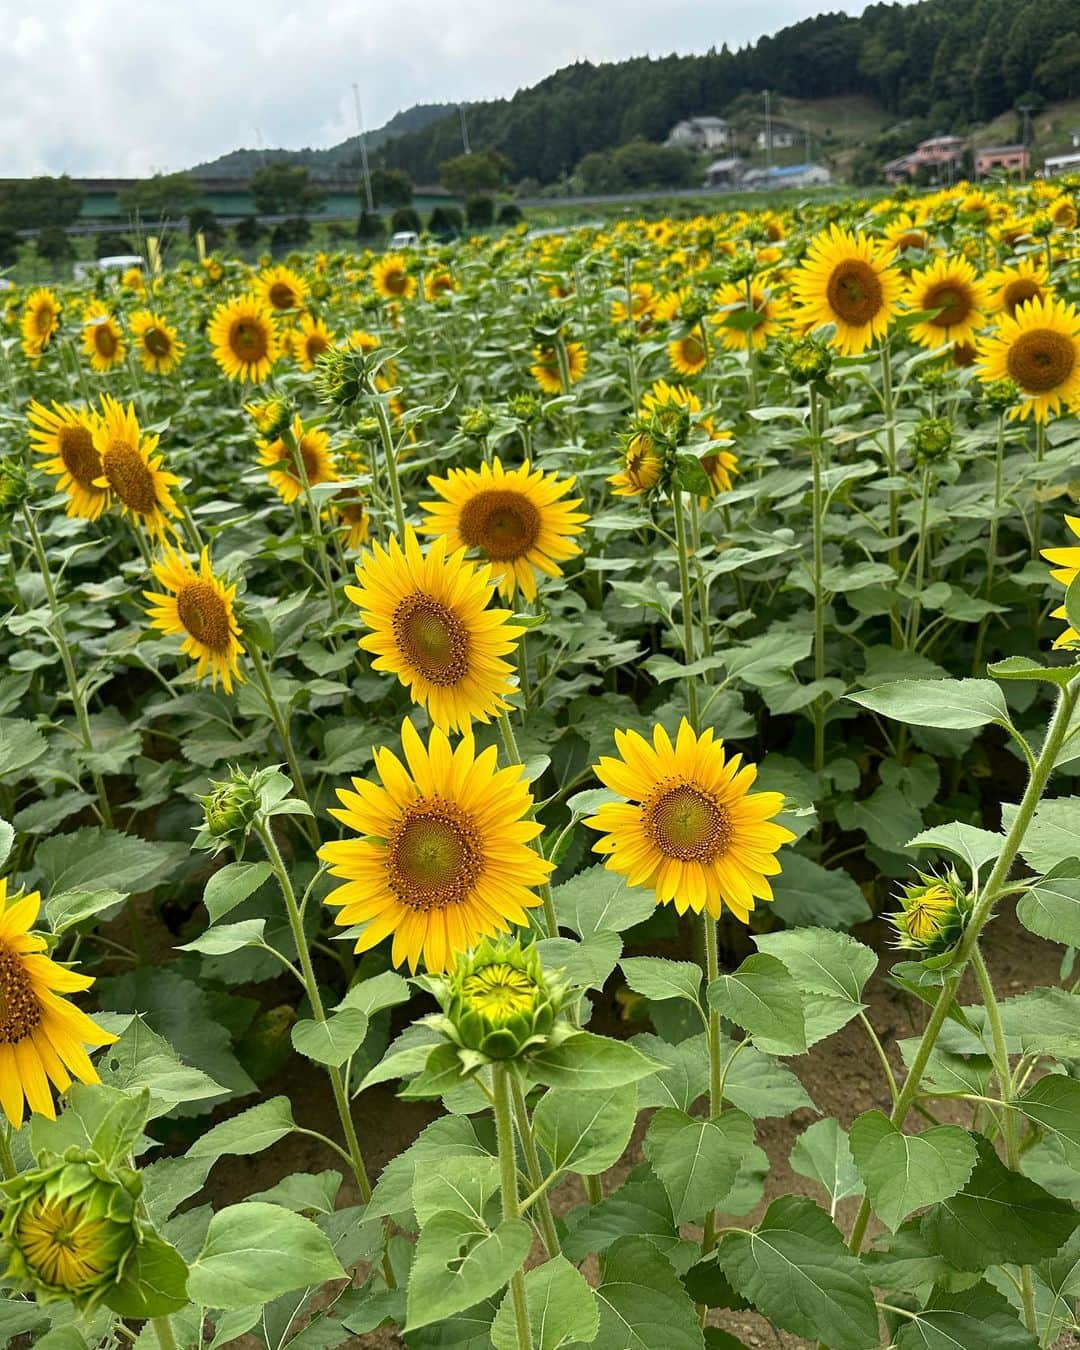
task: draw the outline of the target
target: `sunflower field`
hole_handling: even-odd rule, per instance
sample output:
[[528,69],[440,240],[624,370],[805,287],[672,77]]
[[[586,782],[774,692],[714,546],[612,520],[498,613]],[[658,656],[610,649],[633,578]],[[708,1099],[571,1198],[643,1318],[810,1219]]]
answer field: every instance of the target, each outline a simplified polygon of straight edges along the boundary
[[316,1350],[348,1345],[421,1350],[728,1350],[740,1346],[1008,1350],[1076,1344],[1080,1270],[1080,298],[1079,182],[1058,180],[537,234],[519,230],[407,251],[177,261],[150,239],[145,270],[3,295],[0,512],[0,1338],[9,1347]]

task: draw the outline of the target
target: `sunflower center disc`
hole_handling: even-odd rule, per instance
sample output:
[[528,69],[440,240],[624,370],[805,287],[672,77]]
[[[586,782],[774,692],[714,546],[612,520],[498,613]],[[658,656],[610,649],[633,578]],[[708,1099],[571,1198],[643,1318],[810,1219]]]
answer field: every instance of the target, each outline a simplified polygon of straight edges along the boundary
[[394,612],[393,627],[398,646],[409,662],[431,683],[442,686],[457,684],[469,671],[469,637],[466,628],[453,612],[441,603],[422,593],[414,593],[401,601]]
[[[316,485],[323,481],[321,473],[319,456],[305,438],[300,441],[298,446],[299,456],[303,464],[303,472],[309,486]],[[294,450],[291,456],[294,466],[297,466],[297,456]]]
[[42,1009],[24,965],[17,954],[4,944],[0,944],[0,1044],[16,1044],[31,1034],[41,1021]]
[[41,305],[34,314],[34,326],[37,333],[40,337],[46,337],[51,333],[55,316],[53,309],[47,305]]
[[211,584],[203,580],[194,580],[183,585],[177,595],[177,606],[179,617],[190,635],[212,651],[223,651],[228,648],[231,632],[226,604]]
[[408,807],[406,816],[388,843],[388,884],[401,903],[420,912],[442,909],[465,901],[482,870],[483,860],[479,837],[469,817],[449,803],[440,800],[420,798]]
[[112,442],[102,457],[103,472],[110,486],[122,502],[131,509],[143,514],[150,514],[157,507],[157,497],[153,474],[140,456],[128,442],[117,439]]
[[526,973],[504,963],[498,963],[484,968],[465,980],[462,991],[471,1011],[478,1013],[490,1022],[504,1024],[518,1015],[529,1012],[533,1005],[535,987]]
[[1019,305],[1041,295],[1041,288],[1037,282],[1028,278],[1022,278],[1009,283],[1006,287],[1003,294],[1003,306],[1006,312],[1012,316]]
[[308,360],[314,361],[320,355],[328,349],[329,344],[325,338],[319,333],[312,333],[307,336],[305,340],[305,348]]
[[110,359],[115,356],[117,349],[117,340],[113,332],[107,323],[103,323],[96,326],[94,336],[95,347],[99,355],[106,359]]
[[402,295],[407,288],[407,277],[405,271],[398,269],[389,270],[384,276],[383,281],[386,290],[395,295]]
[[276,310],[289,309],[295,307],[296,299],[292,287],[286,282],[278,281],[271,286],[268,294],[271,303]]
[[263,360],[267,354],[267,346],[266,333],[261,325],[246,319],[241,319],[233,324],[230,333],[229,343],[236,356],[243,361],[253,363]]
[[724,852],[731,840],[732,830],[729,813],[711,795],[692,784],[680,784],[661,790],[646,807],[644,815],[645,827],[659,850],[667,856],[683,861],[707,861]]
[[1066,335],[1047,329],[1035,329],[1021,334],[1012,344],[1007,355],[1007,367],[1010,375],[1026,392],[1041,393],[1054,389],[1068,379],[1076,364],[1076,353],[1073,343]]
[[144,333],[143,340],[146,350],[153,356],[159,359],[167,357],[171,350],[171,344],[168,335],[161,329],[157,327],[151,327]]
[[459,529],[463,539],[471,547],[480,547],[492,560],[507,561],[525,556],[535,544],[539,536],[541,524],[540,514],[532,502],[521,493],[505,490],[495,490],[480,493],[467,502],[461,513]]
[[89,489],[102,474],[102,461],[93,444],[92,435],[86,427],[79,425],[68,425],[61,428],[58,435],[59,455],[67,471],[80,486]]
[[945,283],[930,288],[924,298],[923,309],[940,311],[929,322],[938,327],[945,328],[952,327],[964,322],[971,313],[972,305],[968,292],[952,283]]
[[857,259],[852,259],[844,262],[834,269],[829,279],[827,287],[827,299],[833,311],[845,322],[852,325],[862,325],[871,321],[877,314],[882,306],[883,296],[881,285],[875,270],[867,263]]

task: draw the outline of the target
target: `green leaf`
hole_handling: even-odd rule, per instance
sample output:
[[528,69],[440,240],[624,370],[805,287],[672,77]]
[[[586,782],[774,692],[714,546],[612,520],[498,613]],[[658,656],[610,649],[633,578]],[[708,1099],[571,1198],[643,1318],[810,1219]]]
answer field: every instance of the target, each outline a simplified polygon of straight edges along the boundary
[[699,1220],[709,1211],[720,1207],[731,1189],[744,1159],[754,1146],[754,1130],[751,1120],[739,1111],[727,1111],[715,1120],[703,1117],[694,1117],[672,1109],[662,1109],[655,1114],[648,1128],[644,1147],[651,1166],[667,1191],[676,1223]]
[[907,848],[929,848],[947,852],[964,860],[974,877],[984,865],[999,855],[1004,843],[1004,835],[981,829],[963,822],[952,822],[922,831],[908,841]]
[[746,644],[729,647],[727,654],[727,679],[740,681],[760,690],[768,689],[785,682],[794,666],[809,656],[812,645],[812,636],[809,632],[771,631]]
[[977,1136],[978,1161],[964,1190],[936,1205],[922,1219],[921,1230],[933,1248],[958,1270],[982,1271],[994,1264],[1032,1264],[1055,1254],[1075,1229],[1080,1218],[1071,1204],[1058,1199],[1027,1178],[1006,1168],[987,1141]]
[[582,940],[562,937],[540,939],[535,945],[544,967],[550,971],[560,971],[571,987],[581,989],[603,987],[615,966],[622,949],[622,941],[615,931],[599,931]]
[[206,884],[202,901],[209,912],[211,924],[215,923],[256,891],[272,873],[272,868],[268,862],[234,862],[225,866],[213,875]]
[[1075,1165],[1080,1166],[1080,1081],[1060,1074],[1049,1074],[1038,1081],[1021,1097],[1015,1101],[1016,1108],[1028,1118],[1061,1139],[1067,1155],[1071,1155]]
[[957,1291],[937,1288],[924,1308],[912,1316],[900,1319],[895,1341],[896,1350],[1038,1350],[1038,1339],[1025,1329],[1006,1298],[983,1280],[965,1289]]
[[[744,1046],[729,1067],[724,1085],[724,1099],[753,1118],[786,1116],[801,1108],[815,1109],[814,1104],[799,1080],[789,1069],[750,1044]],[[726,1037],[721,1037],[721,1057],[724,1063],[728,1061],[738,1043]]]
[[1080,857],[1080,795],[1043,800],[1038,807],[1024,837],[1020,853],[1035,871],[1046,874],[1068,859]]
[[188,1158],[207,1157],[216,1158],[226,1155],[248,1155],[260,1152],[290,1134],[296,1128],[289,1099],[283,1095],[262,1102],[219,1124],[195,1141],[187,1153]]
[[671,1107],[688,1113],[695,1102],[707,1091],[709,1074],[706,1034],[702,1032],[673,1045],[650,1033],[639,1033],[629,1042],[659,1066],[650,1077],[638,1084],[638,1107]]
[[846,934],[823,928],[803,928],[795,930],[754,936],[758,949],[781,960],[802,992],[835,996],[860,1006],[863,987],[876,968],[879,961],[873,951]]
[[1044,1340],[1047,1345],[1055,1344],[1058,1331],[1072,1323],[1075,1303],[1080,1296],[1080,1230],[1076,1230],[1055,1256],[1037,1267],[1037,1274],[1047,1292],[1047,1305],[1045,1309],[1047,1328]]
[[842,869],[829,870],[803,855],[786,851],[782,856],[783,872],[772,880],[774,899],[771,908],[789,927],[816,926],[838,929],[846,929],[871,917],[871,910],[860,888],[848,873]]
[[1067,666],[1047,667],[1039,662],[1023,656],[1012,656],[987,666],[987,672],[996,679],[1045,681],[1064,688],[1076,675],[1076,666]]
[[595,1350],[704,1350],[704,1340],[691,1299],[668,1261],[646,1238],[628,1235],[612,1245],[604,1261],[601,1282],[596,1292],[600,1310],[600,1330],[590,1345]]
[[213,1158],[168,1157],[159,1160],[142,1169],[143,1197],[151,1223],[160,1228],[182,1202],[200,1191],[214,1162]]
[[331,1215],[335,1213],[337,1199],[342,1183],[341,1173],[331,1169],[318,1173],[297,1173],[289,1175],[276,1185],[266,1190],[248,1195],[248,1199],[278,1205],[295,1212]]
[[40,843],[35,856],[35,865],[42,872],[44,888],[50,892],[98,889],[102,878],[107,878],[111,889],[127,893],[135,893],[150,889],[168,877],[189,855],[188,845],[145,841],[138,837],[99,827],[84,827],[72,833],[51,836]]
[[156,1234],[145,1234],[124,1269],[123,1278],[108,1291],[104,1301],[111,1310],[125,1318],[145,1319],[164,1317],[183,1308],[188,1302],[187,1286],[188,1266],[174,1247]]
[[1017,917],[1029,931],[1050,941],[1058,942],[1071,947],[1080,947],[1080,860],[1069,858],[1054,868],[1039,881],[1035,882],[1017,903]]
[[869,1111],[859,1116],[850,1129],[850,1147],[874,1212],[894,1232],[910,1213],[950,1197],[966,1185],[976,1161],[976,1148],[972,1136],[958,1126],[945,1125],[914,1135],[907,1135],[895,1127],[881,1111]]
[[651,1000],[658,1001],[673,999],[683,999],[699,1007],[702,976],[701,967],[691,962],[675,961],[657,957],[631,957],[622,959],[619,963],[630,989]]
[[632,1134],[636,1111],[636,1087],[631,1084],[600,1091],[583,1091],[567,1088],[551,1088],[536,1106],[534,1123],[537,1139],[549,1156],[556,1170],[577,1172],[583,1175],[595,1175],[604,1171],[620,1158]]
[[484,1160],[492,1155],[481,1145],[471,1119],[459,1116],[446,1116],[437,1119],[425,1128],[410,1146],[387,1163],[373,1191],[372,1199],[366,1210],[366,1218],[378,1218],[407,1213],[411,1206],[411,1195],[418,1167],[422,1175],[429,1166],[442,1166],[444,1160],[461,1157]]
[[862,1193],[863,1185],[851,1153],[848,1136],[834,1117],[813,1122],[798,1138],[790,1153],[790,1165],[793,1171],[818,1183],[825,1191],[829,1199],[830,1216],[834,1218],[839,1201],[848,1196]]
[[[593,1342],[599,1328],[599,1309],[596,1296],[582,1275],[562,1255],[526,1272],[525,1289],[534,1350],[559,1350],[573,1343]],[[512,1299],[508,1291],[491,1328],[491,1343],[495,1350],[518,1350],[519,1344]]]
[[134,1093],[147,1087],[151,1098],[151,1116],[158,1116],[180,1104],[221,1096],[224,1090],[221,1085],[199,1070],[184,1064],[166,1040],[150,1029],[140,1017],[133,1017],[123,1031],[118,1042],[108,1048],[97,1061],[97,1069],[104,1084]]
[[22,772],[46,753],[49,744],[44,737],[30,721],[4,718],[0,720],[0,777]]
[[870,690],[845,696],[850,700],[873,712],[911,725],[950,729],[973,729],[992,723],[1011,729],[1011,722],[1001,689],[990,680],[972,679],[951,680],[904,680],[878,685]]
[[559,926],[570,928],[583,938],[602,931],[621,932],[649,918],[656,909],[655,895],[650,891],[626,885],[624,878],[597,864],[584,870],[552,890]]
[[89,918],[121,905],[126,898],[125,892],[111,890],[80,890],[63,892],[51,895],[45,904],[45,911],[51,927],[55,933],[59,934]]
[[808,1198],[788,1196],[773,1202],[754,1233],[728,1233],[720,1244],[717,1260],[735,1289],[748,1298],[759,1311],[782,1328],[811,1340],[823,1340],[834,1350],[864,1350],[879,1343],[877,1311],[869,1282],[858,1260],[848,1251],[843,1238],[826,1214]]
[[340,1067],[359,1049],[367,1034],[369,1024],[368,1015],[356,1007],[347,1007],[323,1021],[305,1020],[295,1023],[291,1035],[293,1047],[308,1059],[327,1066]]
[[14,842],[15,834],[14,828],[5,820],[0,817],[0,869],[5,864],[9,856]]
[[532,1229],[521,1219],[506,1219],[490,1232],[476,1221],[456,1212],[443,1211],[434,1215],[424,1226],[417,1244],[409,1281],[406,1332],[452,1317],[496,1293],[523,1264],[532,1244]]
[[308,1219],[275,1205],[251,1201],[223,1208],[212,1216],[203,1247],[189,1274],[188,1291],[192,1300],[204,1306],[225,1309],[241,1309],[263,1304],[283,1294],[345,1277],[345,1273],[327,1237]]
[[577,1087],[581,1089],[603,1089],[636,1082],[651,1075],[658,1066],[630,1044],[582,1031],[554,1045],[541,1046],[528,1061],[530,1077],[535,1081],[550,1086]]
[[634,1171],[626,1182],[594,1206],[573,1209],[567,1219],[568,1232],[563,1242],[563,1251],[570,1260],[580,1262],[592,1253],[602,1254],[621,1238],[630,1235],[643,1237],[674,1261],[683,1244],[676,1226],[666,1190],[648,1168],[644,1166]]
[[957,1278],[957,1273],[931,1246],[921,1231],[919,1218],[915,1218],[904,1223],[895,1235],[883,1234],[878,1240],[882,1245],[863,1254],[862,1260],[872,1284],[887,1290],[898,1290],[913,1293],[923,1291],[938,1282]]
[[734,973],[721,975],[709,985],[707,993],[709,1005],[722,1016],[747,1030],[762,1050],[783,1055],[804,1053],[806,1049],[805,1023],[801,996],[797,985],[782,962],[770,955],[759,953],[747,958]]
[[384,971],[378,975],[359,981],[351,987],[337,1007],[337,1012],[352,1007],[364,1013],[370,1018],[386,1009],[407,1002],[412,995],[407,981],[394,971]]
[[266,919],[255,918],[209,928],[195,940],[176,948],[181,951],[192,951],[212,956],[225,956],[248,947],[263,947]]
[[417,1172],[412,1191],[413,1207],[420,1225],[426,1225],[437,1213],[451,1211],[467,1217],[482,1225],[487,1204],[500,1190],[499,1160],[491,1155],[480,1158],[449,1158],[442,1161],[437,1168]]

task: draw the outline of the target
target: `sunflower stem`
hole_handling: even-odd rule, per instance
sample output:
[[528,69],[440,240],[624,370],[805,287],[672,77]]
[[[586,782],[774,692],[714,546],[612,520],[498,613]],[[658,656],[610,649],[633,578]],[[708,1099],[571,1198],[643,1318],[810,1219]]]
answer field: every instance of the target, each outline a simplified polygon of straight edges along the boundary
[[[709,1093],[710,1119],[717,1119],[722,1111],[724,1076],[721,1060],[721,1030],[719,1013],[710,1006],[708,1013]],[[706,988],[719,977],[718,936],[717,920],[706,909],[702,913],[703,934],[704,938]],[[707,1256],[715,1244],[716,1215],[711,1208],[705,1216],[702,1254]]]
[[[523,765],[515,734],[508,714],[505,710],[499,713],[499,727],[509,765]],[[551,937],[558,937],[558,925],[550,883],[544,880],[539,887],[544,912],[547,935]],[[531,846],[540,857],[545,857],[538,838],[531,841]],[[530,806],[528,814],[529,819],[535,820],[535,808]]]
[[335,626],[339,618],[338,602],[329,563],[329,557],[323,532],[321,515],[311,493],[311,487],[299,440],[289,426],[282,431],[282,438],[291,454],[301,483],[315,541],[325,588]]
[[[887,337],[883,337],[879,345],[882,376],[882,406],[886,435],[886,458],[889,478],[895,478],[897,464],[896,451],[894,390],[889,341]],[[890,564],[895,572],[899,567],[899,550],[895,542],[899,526],[899,497],[895,488],[889,487],[889,532],[892,543],[890,551]]]
[[[810,388],[810,423],[813,484],[812,491],[813,571],[814,601],[814,652],[815,682],[820,686],[825,677],[825,629],[823,573],[824,569],[824,530],[825,500],[823,491],[821,453],[821,414],[818,391]],[[826,698],[824,692],[819,692],[813,703],[814,743],[814,771],[820,778],[825,766],[825,732]]]
[[17,1170],[10,1143],[11,1129],[6,1122],[0,1133],[0,1179],[9,1180],[17,1176]]
[[248,650],[260,689],[269,714],[277,730],[295,786],[311,814],[300,827],[313,847],[318,847],[319,839],[314,820],[315,813],[313,808],[290,734],[288,717],[280,708],[272,687],[266,667],[256,642],[252,641],[248,644]]
[[561,1253],[561,1247],[548,1195],[543,1188],[544,1179],[524,1094],[517,1074],[510,1074],[510,1084],[516,1125],[532,1193],[539,1193],[536,1204],[540,1219],[540,1226],[545,1248],[549,1257],[553,1258]]
[[[989,602],[992,594],[997,560],[997,550],[999,530],[999,516],[1001,504],[1003,481],[1005,414],[1001,413],[998,418],[996,444],[993,510],[988,535],[986,562],[986,580],[984,590],[984,599]],[[981,671],[985,640],[990,620],[990,614],[983,617],[978,630],[972,674],[977,677]]]
[[[511,1070],[504,1063],[494,1063],[493,1068],[494,1112],[501,1180],[502,1211],[504,1222],[520,1219],[516,1158],[511,1109],[510,1087],[509,1083]],[[510,1287],[517,1334],[518,1350],[532,1350],[533,1344],[523,1272],[519,1268],[510,1279]]]
[[570,395],[572,388],[570,369],[569,355],[565,339],[561,331],[555,335],[555,347],[563,395]]
[[[1038,561],[1041,555],[1041,545],[1044,505],[1038,494],[1039,488],[1037,483],[1034,508],[1033,541],[1033,559]],[[1046,423],[1037,420],[1035,424],[1035,464],[1040,465],[1044,459],[1046,444]]]
[[[92,754],[94,748],[87,707],[79,683],[45,548],[29,505],[24,505],[23,512],[44,586],[49,607],[52,616],[51,635],[58,648],[65,674],[85,753]],[[113,824],[111,807],[100,771],[92,768],[91,775],[98,798],[98,807],[103,825],[110,828]]]
[[[684,661],[689,667],[695,660],[694,617],[688,562],[686,527],[682,504],[682,493],[680,487],[672,485],[671,498],[674,517],[682,606]],[[695,732],[699,729],[698,695],[696,677],[690,674],[686,679],[689,720],[692,728]]]
[[927,547],[927,523],[929,504],[930,467],[926,464],[923,469],[920,500],[919,531],[916,543],[916,553],[914,587],[914,594],[908,620],[907,639],[906,645],[908,650],[914,651],[917,643],[921,613],[921,596],[924,577]]
[[152,1324],[159,1346],[161,1350],[178,1350],[178,1345],[168,1316],[153,1319]]
[[388,412],[382,397],[374,392],[373,397],[387,469],[397,533],[400,541],[404,544],[406,531],[404,509],[397,468],[396,455]]

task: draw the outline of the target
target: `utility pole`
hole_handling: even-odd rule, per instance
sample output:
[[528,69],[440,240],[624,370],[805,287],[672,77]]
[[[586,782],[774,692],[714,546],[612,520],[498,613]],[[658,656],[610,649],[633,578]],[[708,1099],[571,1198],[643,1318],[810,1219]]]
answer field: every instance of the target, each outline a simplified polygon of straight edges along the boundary
[[362,172],[366,201],[366,211],[371,214],[374,210],[374,205],[363,120],[358,85],[355,81],[352,85],[360,148]]
[[465,108],[463,104],[459,102],[458,107],[460,120],[463,151],[466,155],[471,154],[466,118]]
[[805,161],[808,165],[811,161],[811,135],[809,127],[807,125],[804,129],[805,141]]
[[771,177],[772,167],[772,133],[769,90],[763,91],[764,103],[765,135],[765,148],[767,177]]

